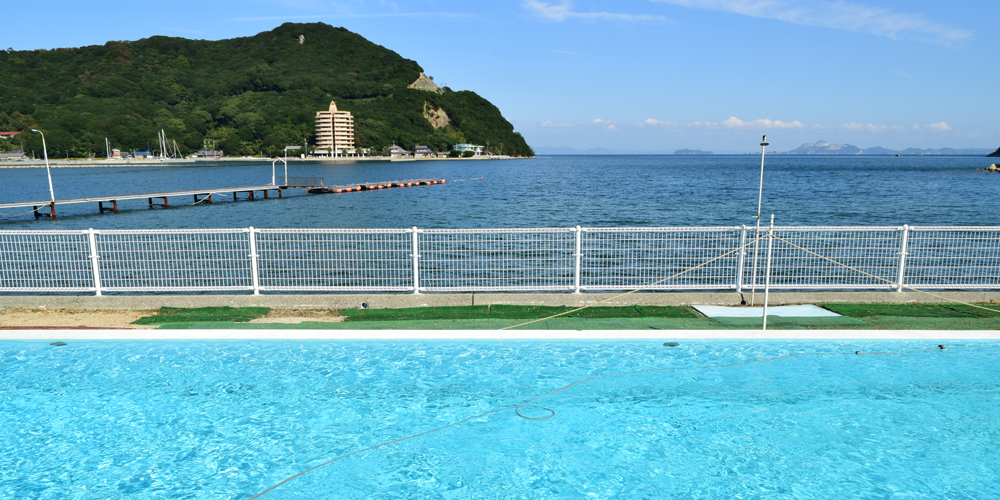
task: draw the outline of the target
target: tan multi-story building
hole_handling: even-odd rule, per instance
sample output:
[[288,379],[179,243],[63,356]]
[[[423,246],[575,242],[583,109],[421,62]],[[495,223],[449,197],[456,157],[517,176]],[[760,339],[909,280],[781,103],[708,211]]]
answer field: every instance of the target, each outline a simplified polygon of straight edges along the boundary
[[354,149],[354,134],[353,117],[349,111],[338,111],[335,102],[331,101],[329,111],[320,111],[316,113],[316,148],[321,149]]

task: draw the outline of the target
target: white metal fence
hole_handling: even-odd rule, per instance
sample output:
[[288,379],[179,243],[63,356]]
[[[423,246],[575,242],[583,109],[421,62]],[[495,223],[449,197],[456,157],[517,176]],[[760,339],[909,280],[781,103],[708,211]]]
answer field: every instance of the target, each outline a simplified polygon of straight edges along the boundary
[[[760,240],[753,226],[719,227],[476,229],[286,229],[0,231],[0,293],[107,292],[379,292],[522,291],[733,290],[763,289],[767,240]],[[947,289],[1000,289],[1000,227],[775,227],[770,277],[771,289],[901,290],[905,287]]]

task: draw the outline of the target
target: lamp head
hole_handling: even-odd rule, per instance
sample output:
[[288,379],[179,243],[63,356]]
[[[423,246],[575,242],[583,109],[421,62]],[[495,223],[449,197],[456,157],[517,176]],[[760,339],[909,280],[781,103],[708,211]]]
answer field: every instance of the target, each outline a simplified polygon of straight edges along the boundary
[[40,133],[41,132],[37,129],[31,129],[32,132]]

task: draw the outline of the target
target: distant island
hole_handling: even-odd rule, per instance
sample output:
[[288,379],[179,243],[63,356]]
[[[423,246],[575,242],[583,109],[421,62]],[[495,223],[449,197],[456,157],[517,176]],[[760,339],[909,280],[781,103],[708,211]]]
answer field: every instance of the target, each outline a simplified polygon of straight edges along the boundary
[[50,157],[104,156],[106,137],[111,148],[126,150],[160,149],[158,135],[164,129],[170,150],[186,155],[205,149],[222,149],[226,155],[276,155],[290,145],[316,147],[316,114],[335,102],[338,109],[353,113],[354,141],[358,147],[382,152],[394,144],[410,150],[421,144],[435,151],[446,151],[459,144],[486,145],[490,151],[513,156],[534,156],[533,150],[494,105],[474,92],[438,87],[419,64],[347,30],[320,23],[288,23],[253,36],[213,41],[157,36],[135,41],[110,41],[103,45],[37,50],[0,50],[0,131],[20,132],[16,141],[0,139],[0,147],[42,152],[41,136],[29,132],[33,127],[44,130]]
[[[821,140],[815,143],[806,143],[793,150],[785,152],[776,152],[772,154],[807,155],[929,155],[983,155],[989,153],[990,149],[980,148],[974,148],[956,149],[952,148],[930,149],[909,148],[902,150],[894,150],[878,146],[864,149],[848,144],[834,144]],[[995,155],[1000,156],[1000,148]]]
[[708,151],[696,150],[686,149],[683,149],[674,151],[673,155],[711,155],[715,153]]
[[997,149],[997,150],[987,155],[989,157],[1000,157],[1000,148]]

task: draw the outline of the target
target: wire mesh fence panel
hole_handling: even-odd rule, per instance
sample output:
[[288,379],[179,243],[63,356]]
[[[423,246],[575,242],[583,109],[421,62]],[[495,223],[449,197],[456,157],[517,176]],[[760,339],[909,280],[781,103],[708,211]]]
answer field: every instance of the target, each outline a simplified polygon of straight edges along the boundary
[[0,236],[0,292],[60,292],[91,291],[95,290],[87,231],[1,231]]
[[420,290],[433,291],[530,291],[573,290],[575,266],[575,229],[486,229],[482,230],[424,230],[419,233],[419,268]]
[[412,243],[412,230],[395,229],[377,230],[334,230],[308,229],[300,230],[269,229],[257,231],[258,266],[261,290],[310,291],[413,291]]
[[715,228],[584,228],[582,237],[581,278],[581,290],[634,290],[639,288],[653,290],[710,289],[735,289],[740,229],[733,227]]
[[[775,227],[771,270],[770,287],[776,289],[888,289],[896,287],[902,240],[902,227]],[[756,275],[756,289],[762,290],[765,285],[768,243],[766,227],[760,227],[760,235],[764,239],[757,239],[754,228],[747,228],[747,241],[751,242],[747,249],[744,272],[744,289],[753,289]]]
[[249,237],[247,229],[221,229],[217,230],[139,230],[99,231],[96,238],[100,267],[102,289],[109,291],[227,291],[252,289]]
[[995,289],[1000,287],[1000,227],[911,227],[909,237],[905,270],[904,284],[916,288],[952,288]]

